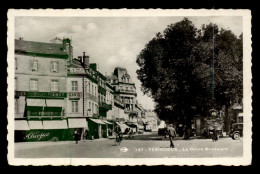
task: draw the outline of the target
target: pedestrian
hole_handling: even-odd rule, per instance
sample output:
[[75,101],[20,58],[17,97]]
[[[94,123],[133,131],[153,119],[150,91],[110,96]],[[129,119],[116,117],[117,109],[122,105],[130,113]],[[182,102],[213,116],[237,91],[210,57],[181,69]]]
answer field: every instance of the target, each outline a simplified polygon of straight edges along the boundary
[[85,133],[84,137],[85,135],[85,140],[89,139],[88,138],[88,129],[87,131],[86,129]]
[[77,130],[74,132],[74,136],[76,143],[77,144],[78,144],[79,136],[79,134]]
[[174,138],[178,135],[177,134],[175,129],[171,123],[169,129],[168,127],[168,131],[170,142],[170,148],[174,148],[173,139]]
[[217,126],[214,126],[213,131],[213,139],[215,140],[212,140],[216,142],[218,139],[218,133]]

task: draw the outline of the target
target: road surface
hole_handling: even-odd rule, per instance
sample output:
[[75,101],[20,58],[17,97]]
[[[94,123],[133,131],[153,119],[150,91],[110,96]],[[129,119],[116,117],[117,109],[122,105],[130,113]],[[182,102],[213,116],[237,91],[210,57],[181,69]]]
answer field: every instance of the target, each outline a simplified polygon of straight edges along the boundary
[[152,140],[145,135],[140,135],[140,138],[124,139],[120,145],[116,147],[113,139],[105,139],[81,141],[78,145],[71,141],[55,142],[29,142],[15,143],[15,157],[18,158],[168,158],[185,158],[208,157],[241,157],[243,154],[243,139],[237,140],[233,140],[230,138],[222,138],[215,142],[210,139],[174,140],[175,148],[169,148],[169,142],[167,139],[159,140]]

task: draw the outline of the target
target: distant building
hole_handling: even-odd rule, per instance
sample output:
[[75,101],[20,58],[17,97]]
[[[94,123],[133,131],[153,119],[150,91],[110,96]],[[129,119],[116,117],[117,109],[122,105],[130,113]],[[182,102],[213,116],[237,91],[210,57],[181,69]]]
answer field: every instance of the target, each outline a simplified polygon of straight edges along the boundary
[[129,116],[128,121],[137,123],[137,121],[136,98],[137,96],[136,89],[135,85],[130,76],[125,68],[118,67],[114,69],[113,77],[115,77],[118,79],[110,79],[113,80],[113,83],[112,83],[115,87],[115,92],[116,98],[118,98],[124,105],[125,110],[124,108],[125,113]]
[[147,110],[145,113],[145,118],[146,116],[145,123],[145,130],[148,131],[158,131],[158,119],[157,115],[154,111],[150,110]]

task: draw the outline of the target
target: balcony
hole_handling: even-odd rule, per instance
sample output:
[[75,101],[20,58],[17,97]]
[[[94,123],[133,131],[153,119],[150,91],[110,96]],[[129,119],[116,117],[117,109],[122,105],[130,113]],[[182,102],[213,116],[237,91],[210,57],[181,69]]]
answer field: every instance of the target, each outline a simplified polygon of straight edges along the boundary
[[108,104],[104,102],[99,102],[99,109],[102,110],[112,110],[112,105],[110,104]]

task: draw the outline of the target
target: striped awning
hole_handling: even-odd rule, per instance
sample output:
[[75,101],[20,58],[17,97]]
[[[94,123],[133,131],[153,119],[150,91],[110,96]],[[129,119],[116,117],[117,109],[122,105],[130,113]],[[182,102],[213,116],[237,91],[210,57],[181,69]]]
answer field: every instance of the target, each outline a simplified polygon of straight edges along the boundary
[[67,121],[65,120],[53,120],[51,121],[43,121],[43,125],[44,129],[68,129]]
[[30,130],[30,129],[26,120],[15,120],[15,130]]
[[105,124],[105,123],[99,119],[91,119],[90,117],[90,120],[98,124],[106,125]]
[[72,118],[68,119],[69,128],[87,128],[88,130],[88,126],[87,123],[86,118]]
[[42,121],[28,121],[29,127],[31,130],[36,129],[43,129],[43,126]]
[[109,124],[111,125],[114,124],[105,120],[101,120],[106,124]]

